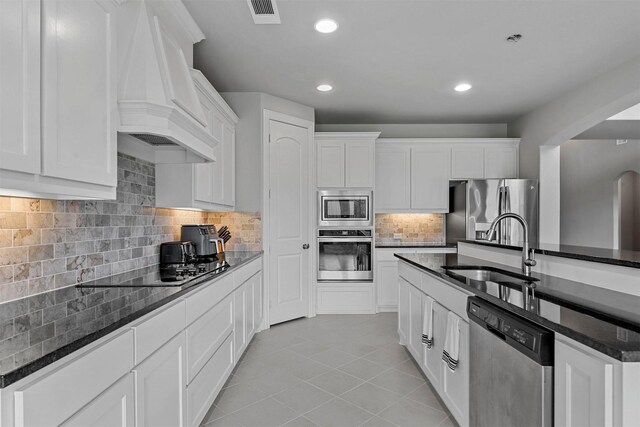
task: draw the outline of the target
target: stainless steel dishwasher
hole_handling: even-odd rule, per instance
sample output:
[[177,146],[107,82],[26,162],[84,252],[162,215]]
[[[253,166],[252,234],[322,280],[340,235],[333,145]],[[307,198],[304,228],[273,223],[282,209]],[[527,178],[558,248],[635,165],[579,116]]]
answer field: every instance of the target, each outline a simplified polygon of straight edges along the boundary
[[553,422],[553,351],[554,339],[553,332],[481,299],[477,297],[469,297],[467,310],[470,321],[469,353],[470,357],[470,425],[475,427],[540,426],[551,426]]

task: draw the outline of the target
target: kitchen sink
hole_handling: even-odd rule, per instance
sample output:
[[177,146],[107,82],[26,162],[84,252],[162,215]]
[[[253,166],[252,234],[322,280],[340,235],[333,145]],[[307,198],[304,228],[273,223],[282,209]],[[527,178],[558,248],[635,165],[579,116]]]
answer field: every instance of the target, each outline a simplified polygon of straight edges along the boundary
[[477,281],[487,281],[499,283],[503,282],[538,281],[539,279],[505,271],[490,267],[457,267],[443,266],[442,268],[451,273],[466,278]]

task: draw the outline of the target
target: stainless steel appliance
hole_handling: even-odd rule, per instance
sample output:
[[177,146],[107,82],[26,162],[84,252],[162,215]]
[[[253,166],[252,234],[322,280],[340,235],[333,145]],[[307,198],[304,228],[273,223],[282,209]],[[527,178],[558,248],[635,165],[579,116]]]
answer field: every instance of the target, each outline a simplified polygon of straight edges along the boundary
[[373,207],[371,191],[350,190],[322,190],[318,192],[318,225],[322,227],[369,227],[373,226],[373,220],[372,209]]
[[[487,240],[487,233],[493,220],[500,215],[506,213],[514,213],[520,215],[527,222],[529,229],[529,243],[535,246],[538,242],[538,226],[539,222],[538,203],[538,180],[506,179],[491,179],[489,180],[472,180],[455,183],[450,188],[450,211],[446,218],[446,235],[447,243],[456,243],[460,240]],[[522,227],[509,221],[502,221],[498,227],[493,242],[510,245],[520,246],[524,240]]]
[[470,320],[469,353],[474,356],[470,358],[470,391],[470,425],[479,427],[510,426],[551,426],[553,418],[553,360],[554,340],[552,332],[502,309],[477,297],[469,297],[467,311]]
[[199,258],[210,258],[219,253],[224,253],[224,245],[223,240],[219,238],[215,225],[209,224],[189,224],[181,226],[181,240],[192,242],[195,248],[196,256]]
[[373,243],[372,230],[365,230],[351,229],[347,230],[322,229],[318,231],[318,272],[317,277],[318,281],[373,281],[372,261]]

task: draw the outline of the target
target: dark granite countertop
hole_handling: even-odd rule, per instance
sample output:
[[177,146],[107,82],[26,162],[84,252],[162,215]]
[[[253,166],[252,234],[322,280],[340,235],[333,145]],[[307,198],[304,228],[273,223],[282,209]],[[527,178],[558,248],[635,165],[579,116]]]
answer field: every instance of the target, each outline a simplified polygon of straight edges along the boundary
[[[485,300],[567,337],[623,362],[640,362],[640,297],[605,289],[582,283],[537,273],[531,275],[539,281],[515,280],[513,286],[494,286],[489,288],[486,282],[474,281],[447,271],[443,266],[489,266],[519,274],[521,270],[475,258],[456,254],[408,254],[396,253],[396,257],[428,272]],[[531,293],[531,283],[535,283],[533,297],[528,305],[524,302],[523,291]]]
[[[530,245],[535,252],[540,254],[574,259],[615,265],[636,268],[640,268],[640,251],[618,250],[602,248],[567,245],[539,243],[535,245]],[[522,251],[522,246],[493,243],[487,241],[465,240],[460,240],[462,242]]]
[[[82,286],[72,286],[0,304],[0,389],[7,386],[116,330],[190,292],[213,283],[245,264],[261,256],[263,251],[249,252],[226,252],[226,260],[231,266],[222,273],[203,276],[174,287],[154,286],[104,287],[94,288]],[[117,276],[142,276],[156,270],[156,265]],[[115,283],[123,282],[110,277],[101,281],[111,280]]]
[[458,248],[456,244],[437,243],[423,242],[413,242],[391,241],[376,241],[375,248],[423,248],[446,249],[453,249]]

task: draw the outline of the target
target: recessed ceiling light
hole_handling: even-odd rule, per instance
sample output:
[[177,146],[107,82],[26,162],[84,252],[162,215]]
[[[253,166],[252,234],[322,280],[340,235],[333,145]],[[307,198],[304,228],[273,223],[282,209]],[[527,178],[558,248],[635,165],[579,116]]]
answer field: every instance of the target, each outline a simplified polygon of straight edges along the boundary
[[316,89],[319,91],[323,92],[327,92],[332,90],[333,88],[331,85],[327,84],[319,84]]
[[317,31],[321,33],[331,33],[337,30],[338,26],[337,22],[331,19],[322,19],[318,21],[317,21],[314,26],[316,30]]
[[463,92],[467,91],[472,88],[472,85],[467,83],[461,83],[456,86],[455,86],[454,90],[458,92]]

